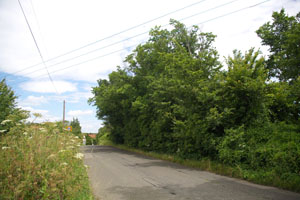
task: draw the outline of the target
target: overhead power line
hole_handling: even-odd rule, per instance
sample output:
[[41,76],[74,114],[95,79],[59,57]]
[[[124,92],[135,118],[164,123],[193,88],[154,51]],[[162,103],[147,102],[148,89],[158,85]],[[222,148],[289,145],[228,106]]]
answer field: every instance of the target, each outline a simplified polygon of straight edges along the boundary
[[197,24],[195,25],[198,25],[206,23],[220,18],[225,17],[232,14],[248,9],[252,8],[267,2],[272,0],[266,0],[264,1],[259,3],[246,7],[236,10],[232,12],[227,13],[223,15],[218,16],[214,18],[207,20]]
[[[129,28],[119,32],[106,37],[95,41],[82,46],[67,52],[51,58],[46,60],[44,60],[44,62],[48,62],[64,56],[68,55],[77,51],[85,48],[100,42],[114,37],[121,34],[137,28],[157,20],[159,19],[175,13],[183,10],[201,3],[208,0],[202,0],[197,2],[196,2],[187,6],[183,7],[160,16],[147,21]],[[12,73],[12,74],[16,74],[24,71],[25,70],[26,70],[44,63],[38,63],[20,70]]]
[[[70,61],[78,58],[89,54],[112,46],[137,37],[149,33],[149,31],[146,31],[124,39],[118,41],[107,45],[93,50],[87,52],[71,58],[66,59],[51,65],[48,65],[48,69],[54,66]],[[240,0],[235,0],[219,5],[215,7],[205,10],[181,19],[177,21],[182,21],[196,16],[202,14],[212,11],[219,8],[223,7]],[[44,69],[38,69],[24,74],[22,75],[25,76],[42,70]],[[168,26],[170,24],[166,24],[161,26],[162,27]]]
[[[88,62],[93,61],[112,54],[123,51],[129,48],[131,48],[137,45],[138,44],[134,45],[124,48],[99,56],[74,64],[51,72],[51,74],[57,73],[57,72],[65,70],[76,66],[84,64]],[[204,24],[211,21],[221,18],[225,17],[232,14],[243,11],[244,10],[252,8],[270,1],[272,0],[266,0],[261,2],[260,2],[256,4],[249,6],[233,11],[226,14],[215,17],[208,20],[203,21],[199,23],[197,23],[197,25]],[[44,75],[40,75],[33,78],[36,78],[42,77],[48,74],[42,74]],[[22,82],[26,82],[24,81],[19,81]]]
[[36,47],[38,51],[41,58],[42,62],[44,65],[47,72],[49,78],[52,83],[53,86],[56,92],[58,93],[58,92],[55,86],[51,76],[48,70],[43,57],[39,47],[36,40],[32,30],[28,21],[25,13],[21,3],[20,0],[18,0],[18,2],[22,11],[24,17],[28,27],[30,31],[32,37],[34,41]]

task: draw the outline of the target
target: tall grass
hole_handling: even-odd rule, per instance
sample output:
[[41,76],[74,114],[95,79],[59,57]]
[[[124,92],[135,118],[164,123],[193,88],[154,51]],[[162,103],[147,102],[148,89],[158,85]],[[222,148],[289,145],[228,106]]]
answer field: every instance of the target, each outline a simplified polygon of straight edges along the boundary
[[83,154],[79,153],[79,148],[82,142],[77,137],[69,133],[61,133],[55,123],[47,123],[43,125],[37,125],[29,127],[17,127],[13,129],[6,135],[0,136],[0,199],[93,199],[86,170],[82,160]]

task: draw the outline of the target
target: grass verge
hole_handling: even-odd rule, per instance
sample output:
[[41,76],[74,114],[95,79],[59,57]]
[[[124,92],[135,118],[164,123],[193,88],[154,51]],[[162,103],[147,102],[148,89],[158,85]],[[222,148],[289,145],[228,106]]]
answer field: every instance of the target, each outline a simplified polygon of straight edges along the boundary
[[88,200],[93,199],[86,168],[83,163],[82,159],[83,155],[78,151],[82,141],[72,134],[68,133],[60,133],[55,123],[48,123],[43,125],[27,126],[19,129],[15,129],[7,134],[0,137],[0,199],[63,199]]

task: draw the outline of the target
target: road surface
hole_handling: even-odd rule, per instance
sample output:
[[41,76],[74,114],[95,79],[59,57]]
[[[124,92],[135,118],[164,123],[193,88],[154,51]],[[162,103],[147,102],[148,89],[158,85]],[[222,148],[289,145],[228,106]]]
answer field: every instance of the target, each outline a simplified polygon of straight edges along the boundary
[[85,155],[84,161],[89,167],[88,173],[94,193],[99,199],[104,200],[175,200],[179,199],[186,200],[192,200],[196,199],[203,200],[300,200],[300,194],[269,187],[254,184],[244,181],[226,177],[207,172],[184,167],[176,164],[148,157],[107,146],[84,146],[82,149]]

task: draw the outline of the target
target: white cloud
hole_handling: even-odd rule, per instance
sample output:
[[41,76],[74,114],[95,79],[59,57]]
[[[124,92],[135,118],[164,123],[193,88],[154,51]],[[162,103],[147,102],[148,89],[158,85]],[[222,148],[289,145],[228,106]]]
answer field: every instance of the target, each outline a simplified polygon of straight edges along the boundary
[[[49,79],[34,79],[35,77],[46,74],[43,78],[48,78],[45,67],[41,64],[27,69],[8,78],[14,86],[26,77],[31,80],[20,85],[22,90],[43,93],[43,97],[31,95],[19,102],[21,106],[28,107],[34,112],[38,112],[44,115],[44,120],[61,120],[61,117],[56,117],[48,114],[62,109],[59,103],[65,100],[73,106],[73,113],[87,118],[90,111],[85,110],[87,99],[92,96],[89,85],[95,85],[97,79],[107,78],[108,73],[116,69],[117,65],[123,66],[122,61],[130,51],[115,51],[140,43],[147,38],[147,34],[111,46],[107,48],[103,48],[111,44],[150,30],[154,25],[166,25],[170,18],[179,20],[186,17],[231,1],[228,0],[215,0],[205,1],[189,8],[123,33],[105,40],[101,39],[172,11],[182,8],[195,2],[195,0],[164,0],[142,1],[136,0],[128,1],[112,0],[108,1],[86,0],[73,1],[69,0],[61,1],[57,0],[47,1],[33,1],[33,6],[40,26],[38,26],[31,6],[25,0],[23,4],[30,24],[45,60],[52,58],[96,41],[101,41],[75,52],[58,58],[46,63],[59,93],[58,95]],[[273,11],[279,11],[283,6],[290,15],[294,15],[299,11],[300,1],[290,0],[273,0],[252,8],[199,25],[202,31],[217,34],[215,45],[221,56],[231,54],[233,49],[246,50],[253,46],[260,47],[260,39],[254,34],[258,27],[270,20]],[[42,62],[32,38],[17,1],[0,1],[0,72],[12,73]],[[241,0],[220,8],[182,21],[187,27],[231,12],[241,8],[261,2],[260,0]],[[99,121],[93,122],[82,122],[82,126],[85,132],[97,132]],[[86,53],[100,48],[104,49],[86,55]],[[83,61],[97,57],[101,58],[88,62]],[[43,109],[34,109],[30,106],[39,106]],[[87,85],[81,86],[83,80]],[[61,95],[64,91],[69,93]],[[82,108],[81,112],[76,110]]]
[[[53,121],[51,122],[62,120],[62,118],[60,117],[54,116],[49,114],[49,111],[44,109],[36,109],[29,106],[24,106],[26,107],[21,106],[19,107],[25,110],[30,111],[31,114],[35,113],[39,113],[43,116],[42,117],[35,120],[35,122],[39,123],[47,121]],[[34,120],[34,118],[32,115],[31,117],[26,120],[29,121],[30,121],[30,122]]]
[[19,100],[19,105],[22,106],[36,106],[47,103],[48,102],[47,98],[46,98],[43,96],[27,96],[25,99],[21,100]]
[[39,113],[43,115],[47,115],[49,111],[48,110],[40,109],[35,109],[29,106],[24,106],[26,107],[20,106],[22,109],[29,111],[32,113]]
[[76,117],[86,115],[92,115],[93,113],[93,111],[91,110],[72,110],[68,112],[67,115],[70,116]]
[[[58,93],[71,92],[77,91],[77,89],[76,84],[71,83],[66,81],[53,81],[53,85],[51,81],[30,81],[28,82],[23,83],[25,84],[21,84],[21,88],[28,91],[32,92],[45,93],[56,93],[56,91],[57,90]],[[56,90],[54,89],[56,88]]]
[[66,103],[77,103],[82,102],[86,103],[89,98],[93,97],[93,94],[90,92],[76,92],[65,95],[57,95],[49,96],[48,99],[60,102],[66,101]]
[[84,122],[86,121],[80,121],[80,124],[82,128],[82,132],[85,133],[98,133],[98,129],[103,126],[102,121],[100,120],[92,120],[94,121],[90,121]]
[[[178,20],[229,2],[228,0],[218,0],[204,1],[198,4],[149,23],[105,40],[101,39],[154,18],[194,3],[194,0],[181,1],[177,0],[159,1],[161,0],[145,1],[133,0],[129,2],[117,0],[105,1],[90,0],[86,1],[80,0],[75,2],[71,0],[60,1],[53,0],[51,1],[34,1],[33,4],[40,26],[37,25],[31,5],[23,3],[28,18],[45,60],[65,53],[90,43],[101,40],[92,45],[46,63],[54,79],[95,82],[98,78],[107,78],[107,74],[115,69],[117,65],[122,65],[122,61],[127,54],[126,50],[122,52],[117,50],[137,44],[147,38],[147,34],[119,43],[84,56],[79,56],[86,53],[150,30],[154,25],[166,25],[171,17]],[[217,35],[216,46],[222,56],[228,56],[234,48],[245,50],[253,46],[260,46],[260,41],[254,32],[257,28],[271,18],[272,11],[285,7],[289,14],[293,15],[297,12],[300,5],[299,1],[272,0],[258,6],[200,25],[203,31],[211,31]],[[0,18],[4,20],[0,21],[0,70],[9,73],[17,71],[41,62],[40,58],[17,2],[3,1],[0,8]],[[202,22],[231,12],[241,8],[261,2],[257,0],[248,0],[231,3],[216,10],[197,15],[182,22],[188,26]],[[41,64],[17,74],[23,77],[32,78],[47,74],[43,65]],[[104,57],[79,65],[75,65],[98,56]],[[72,67],[62,71],[54,72],[70,66]],[[76,60],[69,59],[77,56]],[[106,18],[110,20],[100,20]],[[55,9],[55,15],[52,14]],[[109,52],[117,52],[112,54]]]

